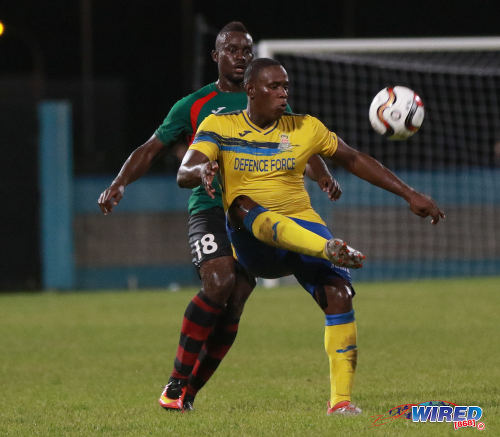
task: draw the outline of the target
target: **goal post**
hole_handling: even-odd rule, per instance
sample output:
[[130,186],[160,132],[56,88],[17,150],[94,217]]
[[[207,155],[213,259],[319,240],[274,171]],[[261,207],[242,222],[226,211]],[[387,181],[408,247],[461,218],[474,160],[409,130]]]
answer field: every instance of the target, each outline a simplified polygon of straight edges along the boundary
[[[432,196],[448,216],[444,222],[434,226],[412,214],[404,201],[351,175],[340,168],[332,168],[343,189],[343,197],[333,205],[313,184],[306,180],[315,207],[338,237],[343,238],[368,255],[365,267],[354,273],[356,279],[387,279],[500,274],[500,144],[500,37],[463,37],[457,38],[417,38],[317,40],[262,40],[257,47],[259,56],[277,58],[289,72],[290,86],[290,104],[295,112],[315,115],[350,145],[375,157],[415,188]],[[390,141],[374,132],[369,123],[368,110],[371,101],[379,90],[390,85],[403,85],[415,90],[424,102],[426,114],[421,130],[406,141]]]
[[357,53],[376,52],[374,53],[389,52],[393,53],[400,52],[428,52],[445,51],[452,52],[473,50],[490,51],[500,51],[500,37],[468,37],[436,38],[422,37],[420,38],[383,38],[361,39],[277,39],[260,41],[257,45],[257,52],[259,57],[268,57],[272,58],[276,55],[282,54]]

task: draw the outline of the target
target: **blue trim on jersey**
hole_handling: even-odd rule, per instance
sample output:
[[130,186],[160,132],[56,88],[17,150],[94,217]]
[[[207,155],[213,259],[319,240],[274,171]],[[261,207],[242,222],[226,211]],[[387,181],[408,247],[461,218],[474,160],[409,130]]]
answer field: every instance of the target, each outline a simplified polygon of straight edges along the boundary
[[283,153],[283,151],[277,149],[267,148],[260,148],[249,146],[220,146],[220,150],[252,155],[255,156],[272,156],[277,155]]
[[212,136],[207,132],[202,132],[199,134],[197,134],[191,144],[195,144],[202,141],[214,143],[215,144],[220,148],[220,145],[217,139]]
[[264,212],[268,211],[269,210],[261,206],[256,206],[251,209],[248,212],[245,217],[243,222],[245,227],[248,231],[252,233],[252,226],[254,221],[257,216]]
[[244,139],[240,139],[228,137],[226,138],[222,137],[219,141],[224,145],[231,146],[237,146],[250,148],[269,149],[279,149],[279,143],[275,142],[264,142],[248,141]]
[[277,121],[274,127],[270,130],[263,135],[267,135],[275,130],[278,126],[278,121]]
[[325,317],[325,325],[327,326],[331,326],[345,324],[352,322],[354,322],[355,319],[354,314],[354,310],[351,310],[350,312],[338,314],[326,314]]
[[261,133],[261,130],[258,129],[251,124],[248,120],[244,112],[242,114],[245,121],[252,129],[260,133]]
[[276,142],[267,142],[249,141],[242,138],[228,137],[223,136],[211,131],[199,131],[193,142],[193,144],[203,141],[208,141],[217,145],[221,151],[227,151],[255,155],[271,156],[285,152],[285,150],[280,150],[280,143]]
[[[242,110],[242,114],[245,121],[252,129],[260,133],[262,133],[263,129],[260,130],[251,123],[245,114],[244,110],[243,112]],[[266,135],[273,131],[277,128],[279,123],[279,119],[278,119],[275,124],[270,130],[263,134]]]

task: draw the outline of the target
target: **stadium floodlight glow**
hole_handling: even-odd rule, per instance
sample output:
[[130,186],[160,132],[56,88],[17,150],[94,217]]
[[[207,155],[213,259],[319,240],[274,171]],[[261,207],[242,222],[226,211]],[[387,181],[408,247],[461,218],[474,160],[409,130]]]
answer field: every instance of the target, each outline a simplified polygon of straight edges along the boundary
[[44,83],[44,56],[38,38],[25,28],[20,28],[10,24],[7,26],[4,22],[0,20],[0,38],[8,28],[9,37],[19,41],[28,49],[30,56],[31,54],[33,76],[32,83],[35,99],[38,100],[43,95]]

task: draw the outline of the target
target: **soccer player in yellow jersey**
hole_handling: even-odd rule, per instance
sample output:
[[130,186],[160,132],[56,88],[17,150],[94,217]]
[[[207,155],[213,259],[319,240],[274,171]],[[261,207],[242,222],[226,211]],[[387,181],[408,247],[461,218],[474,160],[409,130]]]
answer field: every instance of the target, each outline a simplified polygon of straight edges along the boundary
[[228,114],[208,116],[200,126],[178,172],[178,184],[183,187],[203,185],[210,196],[214,193],[212,182],[216,172],[220,169],[224,205],[228,218],[228,232],[239,262],[255,276],[272,278],[292,274],[312,296],[325,313],[325,348],[330,364],[331,397],[327,405],[327,414],[358,414],[362,411],[351,402],[352,385],[357,359],[357,337],[352,300],[354,292],[348,267],[361,268],[364,256],[333,237],[321,218],[312,208],[303,183],[303,175],[307,159],[314,154],[329,158],[352,173],[405,199],[414,213],[422,217],[431,216],[434,224],[445,216],[433,200],[411,188],[376,160],[350,147],[313,116],[285,113],[288,95],[288,78],[285,69],[275,59],[255,59],[246,70],[244,80],[248,101],[247,109]]

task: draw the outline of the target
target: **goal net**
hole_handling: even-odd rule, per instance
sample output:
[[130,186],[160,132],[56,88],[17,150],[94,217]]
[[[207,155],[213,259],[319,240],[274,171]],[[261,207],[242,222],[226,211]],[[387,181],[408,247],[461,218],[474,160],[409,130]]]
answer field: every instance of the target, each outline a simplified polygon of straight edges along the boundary
[[[411,213],[405,201],[365,182],[339,168],[332,169],[343,189],[343,197],[333,206],[314,185],[307,182],[314,206],[338,237],[344,238],[367,255],[365,267],[355,274],[355,279],[380,279],[500,274],[500,122],[500,38],[452,38],[444,39],[418,38],[420,39],[263,41],[258,46],[258,56],[275,58],[282,62],[288,72],[290,81],[290,104],[295,113],[309,113],[319,118],[350,145],[377,158],[416,189],[432,196],[446,213],[446,221],[435,226]],[[406,141],[391,141],[373,132],[368,119],[368,109],[372,99],[381,88],[395,85],[403,85],[415,90],[424,102],[426,114],[421,130]]]

